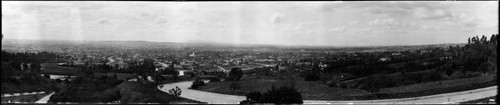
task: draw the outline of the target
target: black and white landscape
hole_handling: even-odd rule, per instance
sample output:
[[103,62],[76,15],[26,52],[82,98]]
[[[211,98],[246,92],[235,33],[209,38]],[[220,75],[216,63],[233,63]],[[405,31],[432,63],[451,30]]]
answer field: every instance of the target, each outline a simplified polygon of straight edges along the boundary
[[499,1],[348,1],[230,2],[149,2],[127,1],[2,1],[2,48],[1,83],[2,103],[37,103],[124,104],[142,103],[151,104],[297,104],[427,104],[496,103],[497,87],[497,57],[499,18]]

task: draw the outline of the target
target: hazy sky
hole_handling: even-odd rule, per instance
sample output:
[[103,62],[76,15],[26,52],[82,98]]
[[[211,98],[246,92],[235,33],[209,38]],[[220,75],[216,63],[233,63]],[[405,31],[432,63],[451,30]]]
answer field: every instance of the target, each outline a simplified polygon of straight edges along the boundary
[[498,33],[499,1],[487,1],[473,2],[469,1],[457,2],[448,1],[434,2],[391,2],[387,1],[367,2],[130,2],[95,1],[63,2],[39,2],[1,1],[2,7],[2,32],[6,39],[36,39],[59,40],[97,40],[101,41],[114,40],[137,40],[161,42],[205,42],[292,45],[351,46],[374,45],[406,45],[452,43],[465,43],[468,37],[478,35],[489,35]]

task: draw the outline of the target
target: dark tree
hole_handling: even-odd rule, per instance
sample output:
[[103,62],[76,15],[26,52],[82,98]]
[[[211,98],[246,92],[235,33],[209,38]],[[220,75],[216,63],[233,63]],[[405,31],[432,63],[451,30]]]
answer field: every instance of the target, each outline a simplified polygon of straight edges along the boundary
[[244,74],[241,68],[232,68],[229,74],[229,80],[232,80],[237,81],[241,79]]

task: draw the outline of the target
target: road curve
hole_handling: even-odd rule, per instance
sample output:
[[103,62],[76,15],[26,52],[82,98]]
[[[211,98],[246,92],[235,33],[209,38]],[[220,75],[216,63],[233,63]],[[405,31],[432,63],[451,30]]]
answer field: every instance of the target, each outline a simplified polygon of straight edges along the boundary
[[54,92],[51,93],[47,95],[35,102],[35,103],[39,104],[37,103],[47,103],[52,95],[56,93]]
[[[484,88],[465,91],[449,93],[434,95],[418,97],[408,98],[390,99],[372,100],[367,100],[345,101],[321,100],[304,100],[304,104],[364,104],[368,103],[373,104],[373,103],[394,104],[435,104],[454,103],[458,103],[473,100],[489,97],[497,95],[497,90],[498,86],[492,86],[490,87]],[[247,98],[244,96],[231,95],[215,93],[208,92],[195,90],[189,88],[193,81],[186,81],[184,82],[180,82],[164,84],[162,88],[158,87],[161,90],[168,93],[168,90],[176,87],[177,86],[182,89],[181,97],[206,102],[209,104],[237,104],[241,101]]]
[[206,102],[209,104],[237,104],[241,101],[246,99],[246,97],[245,96],[241,96],[222,94],[214,93],[201,91],[190,89],[188,89],[191,85],[193,81],[187,81],[183,82],[179,82],[173,83],[163,84],[163,88],[158,87],[160,90],[168,93],[168,90],[176,87],[177,85],[182,91],[180,96],[186,98],[204,102]]

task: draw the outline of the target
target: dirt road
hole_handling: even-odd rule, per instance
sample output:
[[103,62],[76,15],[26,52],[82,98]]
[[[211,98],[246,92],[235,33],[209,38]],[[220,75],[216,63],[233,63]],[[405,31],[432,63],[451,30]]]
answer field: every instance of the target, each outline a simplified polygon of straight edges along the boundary
[[[395,104],[425,104],[430,103],[434,104],[453,103],[465,102],[466,101],[484,98],[498,95],[497,94],[497,86],[490,87],[472,90],[459,92],[450,93],[419,97],[409,98],[392,99],[374,100],[368,100],[346,101],[320,100],[304,100],[304,104],[355,104],[372,103]],[[178,86],[182,91],[181,97],[187,98],[204,102],[208,102],[208,104],[237,104],[246,98],[245,96],[241,96],[222,94],[200,91],[196,90],[188,89],[193,81],[188,81],[184,82],[179,82],[175,83],[163,84],[163,88],[160,89],[166,93],[170,89],[175,88],[173,87]]]

